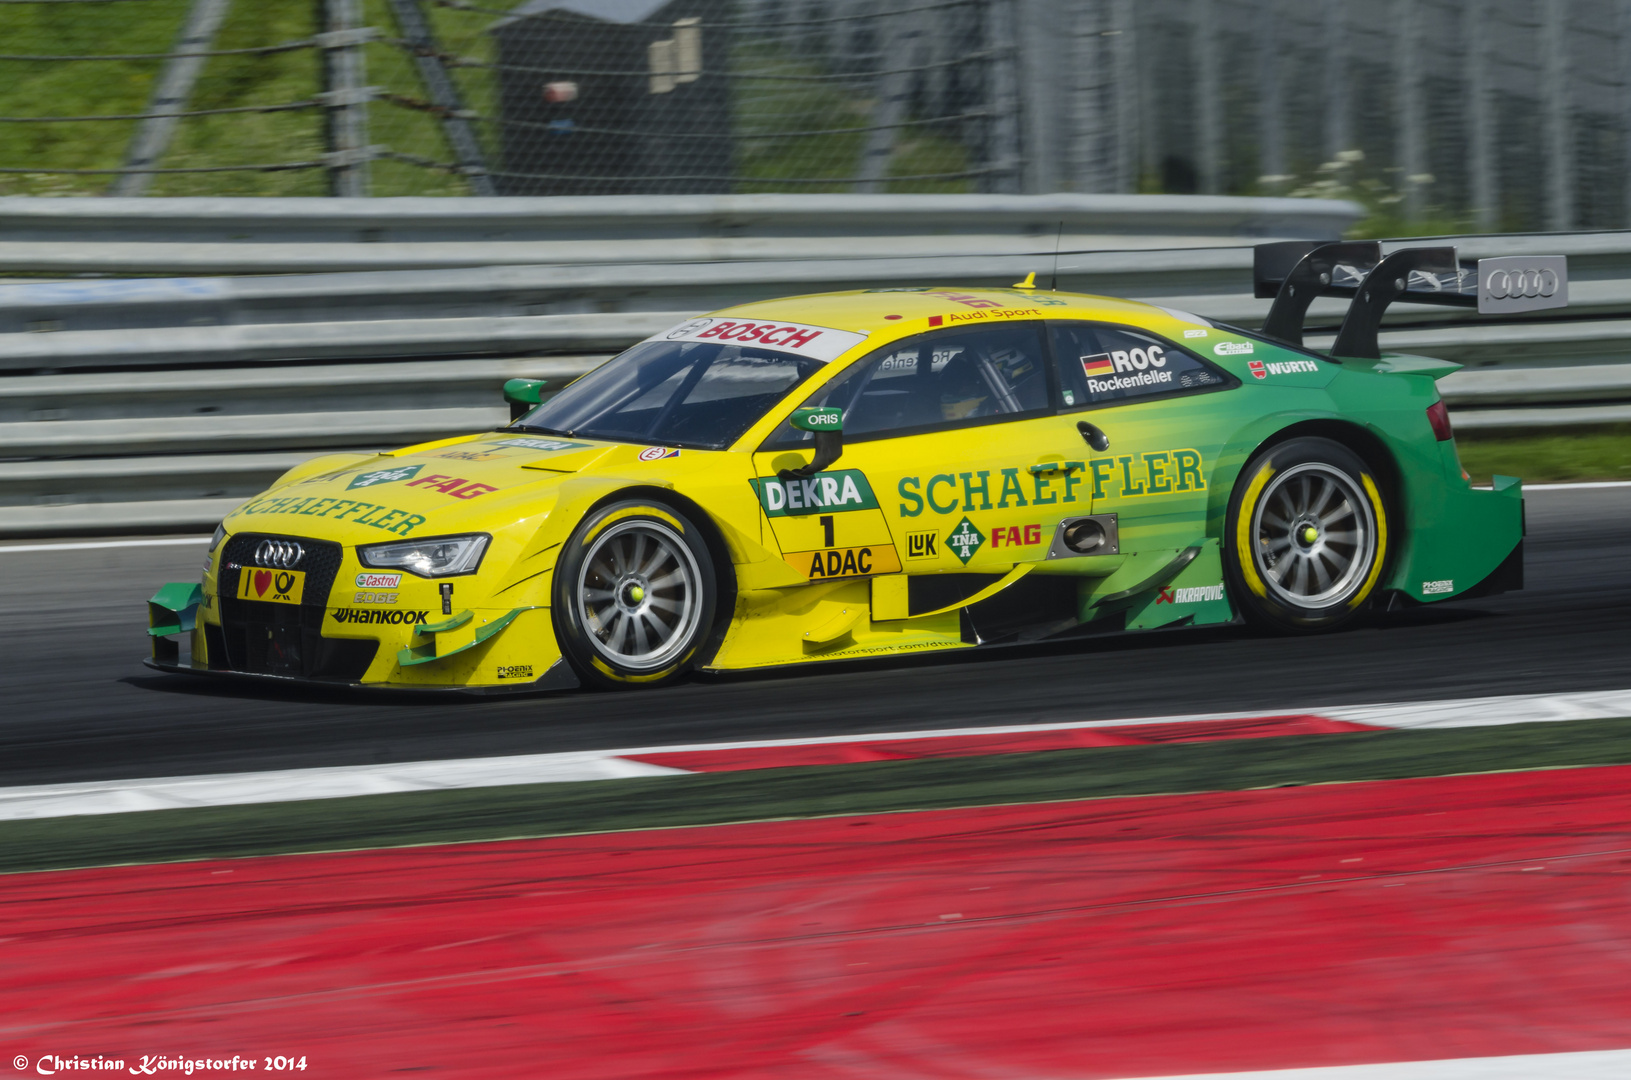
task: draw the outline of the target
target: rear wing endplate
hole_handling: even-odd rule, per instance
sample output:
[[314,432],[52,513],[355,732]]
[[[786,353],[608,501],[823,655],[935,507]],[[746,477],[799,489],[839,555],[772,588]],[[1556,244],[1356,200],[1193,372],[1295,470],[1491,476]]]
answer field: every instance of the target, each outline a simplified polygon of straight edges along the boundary
[[1383,314],[1394,301],[1476,309],[1483,315],[1512,315],[1563,307],[1567,304],[1567,256],[1506,256],[1461,262],[1454,246],[1401,248],[1383,256],[1379,242],[1327,243],[1292,241],[1254,247],[1254,296],[1274,301],[1261,333],[1299,347],[1303,345],[1303,322],[1310,304],[1318,296],[1351,297],[1349,308],[1330,353],[1334,357],[1380,359],[1378,332]]

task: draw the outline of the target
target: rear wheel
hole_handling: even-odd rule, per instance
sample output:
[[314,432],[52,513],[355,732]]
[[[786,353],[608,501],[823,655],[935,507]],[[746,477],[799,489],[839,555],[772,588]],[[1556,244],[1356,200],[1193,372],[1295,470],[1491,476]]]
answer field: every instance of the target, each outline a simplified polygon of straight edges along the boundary
[[1276,445],[1252,460],[1238,479],[1229,507],[1224,561],[1237,604],[1250,621],[1284,630],[1331,630],[1357,617],[1373,597],[1388,559],[1389,519],[1385,498],[1371,468],[1348,447],[1328,439],[1305,437]]
[[611,689],[659,685],[676,679],[687,670],[713,625],[717,602],[716,579],[709,552],[695,525],[680,512],[663,504],[641,500],[609,504],[588,517],[567,541],[554,575],[554,623],[562,652],[586,683]]

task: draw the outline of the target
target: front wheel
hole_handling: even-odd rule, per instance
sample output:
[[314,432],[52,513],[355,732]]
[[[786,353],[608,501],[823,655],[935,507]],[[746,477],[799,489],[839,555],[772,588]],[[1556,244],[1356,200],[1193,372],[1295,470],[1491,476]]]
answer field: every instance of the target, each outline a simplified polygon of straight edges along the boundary
[[696,525],[676,510],[660,503],[641,500],[620,502],[599,509],[584,520],[564,546],[553,580],[553,617],[560,649],[585,683],[605,688],[652,686],[672,681],[686,672],[711,629],[717,605],[716,578],[710,555]]
[[1230,499],[1224,548],[1226,573],[1243,614],[1254,623],[1282,630],[1315,631],[1335,629],[1359,615],[1376,591],[1389,555],[1389,519],[1386,502],[1370,467],[1348,447],[1328,439],[1307,437],[1290,440],[1260,454],[1245,467]]

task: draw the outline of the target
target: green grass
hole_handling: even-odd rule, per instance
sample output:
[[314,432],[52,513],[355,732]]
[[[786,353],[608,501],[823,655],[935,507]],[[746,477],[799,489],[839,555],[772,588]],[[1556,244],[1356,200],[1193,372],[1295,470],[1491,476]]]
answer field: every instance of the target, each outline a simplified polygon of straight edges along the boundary
[[1256,739],[785,769],[580,783],[551,784],[7,822],[0,834],[0,872],[486,840],[723,823],[1186,792],[1223,791],[1513,770],[1631,763],[1631,720],[1616,719],[1455,729]]
[[1598,480],[1631,480],[1631,424],[1564,429],[1550,432],[1458,433],[1456,443],[1463,466],[1477,483],[1487,483],[1493,474],[1517,476],[1530,483]]
[[[800,77],[798,81],[736,80],[733,121],[740,138],[735,166],[739,191],[849,191],[865,146],[864,131],[788,137],[783,132],[862,128],[871,122],[873,103],[867,92],[820,78],[825,70],[755,42],[736,59],[738,70]],[[162,53],[173,47],[190,0],[146,0],[139,4],[0,4],[0,53],[12,55]],[[81,62],[0,61],[0,117],[142,113],[162,60]],[[322,112],[314,109],[264,114],[249,113],[183,119],[160,167],[181,168],[312,161],[325,151]],[[207,61],[188,106],[194,110],[307,101],[322,88],[321,56],[315,49],[265,55],[216,57]],[[118,168],[137,121],[0,125],[0,166],[66,169]],[[453,68],[466,107],[491,118],[498,112],[496,72],[484,65],[494,60],[493,11],[513,7],[520,0],[484,0],[482,12],[426,5],[442,52],[471,62]],[[328,193],[328,179],[323,169],[157,175],[148,191],[153,195],[317,196]],[[971,191],[970,179],[907,179],[913,175],[963,172],[969,168],[968,151],[955,139],[917,126],[900,130],[885,186],[890,191]],[[306,38],[318,30],[314,0],[259,0],[233,4],[214,46],[218,49],[252,48]],[[439,119],[427,112],[383,99],[368,106],[368,142],[439,163],[454,161]],[[470,185],[456,173],[383,159],[370,165],[373,195],[463,195]],[[366,83],[411,102],[428,96],[410,56],[388,40],[365,46]],[[109,188],[112,175],[0,174],[0,195],[97,195]],[[363,20],[390,38],[399,33],[386,0],[363,0]],[[491,161],[499,150],[494,124],[475,124]]]

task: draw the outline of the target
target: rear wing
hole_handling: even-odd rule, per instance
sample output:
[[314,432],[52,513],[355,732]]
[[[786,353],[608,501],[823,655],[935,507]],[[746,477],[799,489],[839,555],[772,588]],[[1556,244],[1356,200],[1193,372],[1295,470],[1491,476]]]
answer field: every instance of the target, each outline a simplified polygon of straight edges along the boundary
[[1403,248],[1384,255],[1378,242],[1328,243],[1294,241],[1259,245],[1254,248],[1254,296],[1275,300],[1261,330],[1264,335],[1301,347],[1303,343],[1303,322],[1310,304],[1318,296],[1353,298],[1330,353],[1334,357],[1380,359],[1378,332],[1383,314],[1394,301],[1476,309],[1484,315],[1510,315],[1563,307],[1567,304],[1567,260],[1565,256],[1508,256],[1462,262],[1453,246]]

